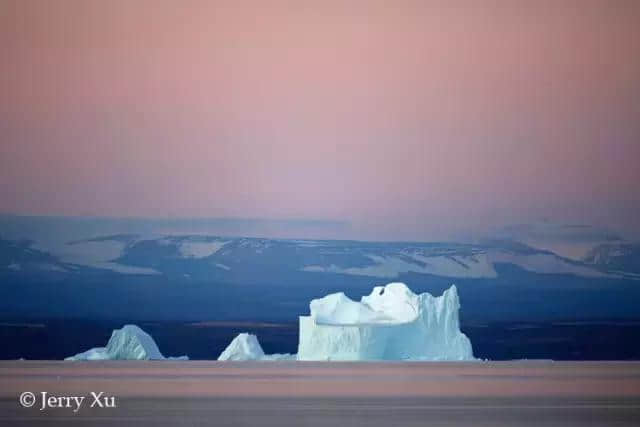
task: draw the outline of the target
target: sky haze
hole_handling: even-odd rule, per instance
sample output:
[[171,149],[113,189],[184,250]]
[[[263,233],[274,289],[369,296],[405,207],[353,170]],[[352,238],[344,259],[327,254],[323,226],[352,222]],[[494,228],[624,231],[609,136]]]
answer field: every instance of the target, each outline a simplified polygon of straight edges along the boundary
[[557,222],[597,224],[639,234],[640,217],[640,1],[316,1],[60,1],[52,2],[0,0],[0,211],[25,214],[60,215],[227,217],[347,221],[366,238],[440,238],[452,233],[548,218]]

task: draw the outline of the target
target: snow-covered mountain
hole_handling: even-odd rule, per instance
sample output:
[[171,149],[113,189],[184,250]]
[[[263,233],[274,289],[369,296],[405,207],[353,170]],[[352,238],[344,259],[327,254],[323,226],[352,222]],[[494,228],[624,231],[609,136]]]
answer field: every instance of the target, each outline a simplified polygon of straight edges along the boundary
[[[614,264],[593,261],[595,254],[578,261],[560,256],[552,251],[534,248],[522,243],[505,240],[494,240],[476,244],[454,243],[374,242],[314,240],[291,240],[193,235],[147,236],[131,234],[108,235],[45,246],[37,242],[19,244],[15,242],[1,241],[4,262],[0,262],[0,269],[20,271],[28,254],[41,256],[42,261],[38,265],[61,271],[77,272],[82,269],[107,270],[123,274],[146,275],[162,274],[196,279],[213,278],[235,281],[247,279],[247,275],[320,274],[335,274],[395,279],[407,274],[419,274],[452,278],[491,279],[499,275],[497,264],[510,264],[529,272],[544,274],[566,274],[584,277],[633,277],[625,274],[638,264],[634,257]],[[609,251],[610,246],[600,246],[600,252]],[[629,250],[625,245],[614,247]]]
[[584,225],[566,225],[547,222],[509,226],[491,233],[483,240],[471,242],[375,242],[340,240],[306,240],[218,236],[201,231],[191,233],[178,231],[198,226],[201,222],[188,220],[175,221],[74,218],[0,216],[0,272],[23,274],[36,271],[76,274],[101,271],[129,275],[160,275],[198,280],[251,281],[255,278],[281,277],[299,274],[316,275],[330,274],[387,279],[398,279],[407,274],[466,279],[493,279],[500,275],[499,265],[511,265],[528,272],[594,278],[631,278],[639,270],[637,257],[616,254],[635,250],[621,236],[607,229]]

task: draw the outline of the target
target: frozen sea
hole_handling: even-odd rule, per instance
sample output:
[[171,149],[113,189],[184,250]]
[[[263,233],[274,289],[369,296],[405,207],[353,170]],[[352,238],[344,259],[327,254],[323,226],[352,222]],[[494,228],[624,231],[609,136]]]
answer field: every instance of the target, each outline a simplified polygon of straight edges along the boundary
[[[538,361],[458,363],[448,362],[383,363],[156,361],[112,361],[90,362],[32,361],[0,361],[0,425],[7,426],[390,426],[640,426],[640,362],[562,362]],[[33,399],[31,407],[21,406],[20,397],[24,392],[33,393]],[[115,407],[89,407],[94,402],[90,392],[101,394],[100,401]],[[66,397],[85,397],[78,411]]]

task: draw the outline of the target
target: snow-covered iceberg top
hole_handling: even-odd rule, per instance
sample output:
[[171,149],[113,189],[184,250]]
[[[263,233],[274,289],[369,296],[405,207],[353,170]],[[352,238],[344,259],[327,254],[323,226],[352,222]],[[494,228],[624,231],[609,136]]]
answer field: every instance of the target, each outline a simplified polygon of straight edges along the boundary
[[341,292],[328,295],[322,298],[312,300],[310,304],[310,316],[317,325],[325,325],[345,326],[354,325],[377,324],[385,325],[407,323],[416,320],[419,310],[419,296],[415,295],[407,286],[401,283],[392,283],[383,287],[379,286],[375,287],[369,296],[362,297],[361,302],[355,302]]
[[[126,325],[121,329],[117,329],[113,331],[106,347],[102,347],[94,348],[79,354],[67,358],[64,360],[161,360],[166,359],[160,352],[153,338],[136,325]],[[188,359],[185,355],[175,359],[185,360]]]
[[300,333],[297,360],[474,360],[470,340],[460,331],[458,314],[460,305],[456,287],[452,286],[439,297],[434,297],[428,293],[416,295],[404,283],[391,283],[385,286],[375,286],[370,295],[362,297],[360,302],[355,302],[342,293],[332,294],[310,302],[310,316],[300,316]]

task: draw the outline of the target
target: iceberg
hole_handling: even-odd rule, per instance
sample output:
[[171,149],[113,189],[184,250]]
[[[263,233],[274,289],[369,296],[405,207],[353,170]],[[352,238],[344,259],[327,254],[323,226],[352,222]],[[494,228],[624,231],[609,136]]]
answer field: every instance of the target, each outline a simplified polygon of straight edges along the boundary
[[242,333],[237,335],[217,359],[222,361],[229,360],[238,361],[255,360],[259,360],[265,356],[265,354],[258,341],[255,335],[246,333]]
[[403,283],[391,283],[385,286],[375,286],[370,295],[362,297],[360,302],[355,302],[342,293],[332,294],[310,302],[310,316],[300,316],[298,360],[474,360],[471,342],[460,330],[458,316],[460,305],[457,290],[454,284],[439,297],[434,297],[428,293],[416,295]]
[[310,304],[310,316],[299,316],[299,342],[297,355],[281,354],[268,355],[264,353],[255,335],[244,333],[237,336],[217,360],[272,360],[347,361],[384,360],[451,360],[462,361],[475,360],[470,339],[460,331],[459,322],[460,305],[457,289],[454,284],[440,296],[435,297],[428,293],[416,295],[403,283],[391,283],[384,286],[376,286],[370,294],[361,298],[360,302],[353,301],[342,292],[328,295],[322,298],[312,300]]
[[[106,347],[102,347],[94,348],[65,359],[66,360],[167,360],[160,352],[153,338],[136,325],[126,325],[121,329],[117,329],[113,331]],[[175,360],[188,360],[187,356],[182,356],[177,358],[167,358]]]
[[[363,296],[359,302],[354,301],[341,292],[310,301],[310,315],[299,317],[299,341],[297,354],[265,354],[256,336],[248,333],[240,333],[217,358],[221,361],[263,361],[286,360],[331,361],[402,360],[475,360],[470,340],[460,331],[459,322],[460,301],[454,284],[440,296],[435,297],[428,293],[415,294],[403,283],[391,283],[384,286],[376,286],[368,296]],[[64,360],[165,360],[151,336],[135,325],[126,325],[121,329],[114,330],[106,346],[91,349]],[[168,359],[187,360],[186,356]]]
[[233,339],[231,343],[227,347],[221,354],[218,359],[220,361],[238,361],[261,360],[295,360],[295,355],[287,354],[274,354],[266,355],[263,350],[256,336],[248,333],[241,333]]

